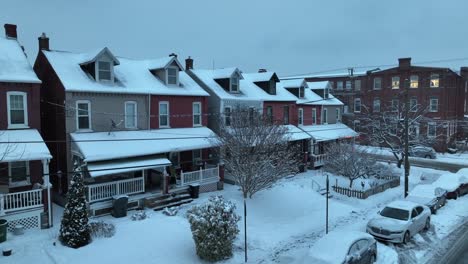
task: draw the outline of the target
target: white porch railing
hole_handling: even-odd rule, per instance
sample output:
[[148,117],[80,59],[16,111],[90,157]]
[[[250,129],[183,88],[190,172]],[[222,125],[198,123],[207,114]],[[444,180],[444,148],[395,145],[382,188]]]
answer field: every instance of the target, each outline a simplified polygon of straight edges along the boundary
[[104,183],[88,185],[87,188],[88,189],[87,196],[89,203],[111,199],[113,196],[120,195],[129,195],[133,194],[142,193],[145,191],[144,180],[143,176],[138,178],[135,178]]
[[325,163],[325,159],[326,161],[327,155],[325,154],[320,154],[318,155],[312,154],[312,158],[314,167],[323,166]]
[[0,194],[0,215],[3,215],[7,213],[17,211],[34,208],[43,207],[43,194],[42,196],[43,189],[37,189],[35,190],[4,194]]
[[219,166],[214,167],[216,168],[201,169],[197,171],[187,172],[182,172],[181,170],[181,185],[184,186],[192,184],[198,184],[214,182],[219,181]]

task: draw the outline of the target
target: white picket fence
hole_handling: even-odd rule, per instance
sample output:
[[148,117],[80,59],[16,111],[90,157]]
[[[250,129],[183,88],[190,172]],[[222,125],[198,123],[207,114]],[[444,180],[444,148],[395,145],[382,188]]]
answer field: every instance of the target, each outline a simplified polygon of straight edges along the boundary
[[180,174],[181,178],[180,185],[182,186],[186,186],[192,184],[197,184],[210,183],[219,181],[219,166],[217,166],[213,168],[201,169],[197,171],[188,172],[184,172],[182,170]]
[[27,209],[43,207],[43,194],[42,196],[43,189],[38,189],[34,190],[12,193],[4,194],[0,194],[0,215],[4,215],[7,213],[24,210]]
[[104,183],[88,185],[87,188],[88,189],[87,196],[89,203],[111,199],[113,196],[120,195],[128,195],[140,193],[144,193],[145,189],[143,176],[138,178],[135,178]]

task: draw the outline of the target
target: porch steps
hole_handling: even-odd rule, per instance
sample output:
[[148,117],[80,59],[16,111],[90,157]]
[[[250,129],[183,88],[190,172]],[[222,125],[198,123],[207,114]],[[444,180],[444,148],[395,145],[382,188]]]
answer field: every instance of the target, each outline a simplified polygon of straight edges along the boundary
[[149,197],[144,199],[144,206],[148,208],[151,208],[157,210],[161,210],[167,207],[171,206],[175,206],[193,201],[187,189],[185,189],[172,193],[158,196],[154,197]]
[[167,207],[171,207],[178,206],[184,204],[190,203],[194,200],[191,198],[187,198],[189,199],[185,199],[178,201],[163,205],[153,208],[154,211],[158,211],[162,210]]

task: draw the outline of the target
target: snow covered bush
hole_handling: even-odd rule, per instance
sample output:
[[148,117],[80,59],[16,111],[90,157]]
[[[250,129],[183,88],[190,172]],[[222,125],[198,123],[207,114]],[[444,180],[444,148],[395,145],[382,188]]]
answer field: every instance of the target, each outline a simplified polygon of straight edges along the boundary
[[196,246],[197,255],[202,259],[207,261],[214,262],[230,258],[232,255],[232,250],[233,242],[239,232],[237,222],[241,219],[235,212],[236,205],[229,201],[225,201],[222,196],[212,196],[207,203],[193,207],[186,213],[190,224],[192,233]]
[[78,248],[87,245],[90,241],[90,233],[88,223],[88,216],[85,193],[85,188],[80,167],[76,167],[71,181],[66,203],[61,223],[61,226],[59,236],[60,241],[67,246],[74,248]]
[[89,228],[91,236],[94,238],[98,238],[103,237],[108,238],[114,236],[115,232],[115,228],[114,224],[110,223],[107,223],[103,221],[99,221],[97,222],[93,222],[89,224]]
[[162,212],[164,214],[168,216],[173,216],[177,215],[179,209],[178,207],[174,207],[168,208],[170,207],[166,207]]
[[144,210],[139,210],[141,211],[138,211],[131,216],[131,220],[134,221],[139,221],[143,220],[147,218],[149,218]]

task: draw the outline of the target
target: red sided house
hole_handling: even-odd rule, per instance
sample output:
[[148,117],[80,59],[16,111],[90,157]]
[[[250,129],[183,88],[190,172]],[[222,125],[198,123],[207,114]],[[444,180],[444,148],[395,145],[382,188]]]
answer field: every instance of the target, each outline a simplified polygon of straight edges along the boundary
[[[200,191],[216,190],[220,181],[220,172],[217,162],[212,159],[210,148],[215,145],[215,134],[205,126],[208,122],[206,118],[208,94],[189,76],[185,73],[175,54],[159,59],[137,60],[114,56],[107,47],[87,54],[49,50],[49,39],[44,35],[39,38],[40,50],[34,68],[39,76],[43,79],[42,108],[44,118],[43,125],[45,137],[58,143],[50,144],[53,154],[60,157],[50,166],[60,177],[51,179],[58,184],[54,191],[60,194],[66,194],[68,181],[73,172],[73,163],[84,166],[88,202],[93,215],[105,214],[111,212],[114,197],[128,196],[128,208],[147,206],[154,208],[162,208],[168,203],[187,202],[187,191],[190,184],[200,184]],[[169,192],[180,193],[175,202]]]
[[17,40],[16,25],[5,24],[6,37],[0,37],[0,182],[0,218],[5,219],[9,222],[9,231],[19,225],[26,229],[31,228],[47,227],[52,225],[50,198],[50,187],[48,166],[52,157],[40,134],[40,86],[41,82],[36,75],[28,61],[23,49]]

